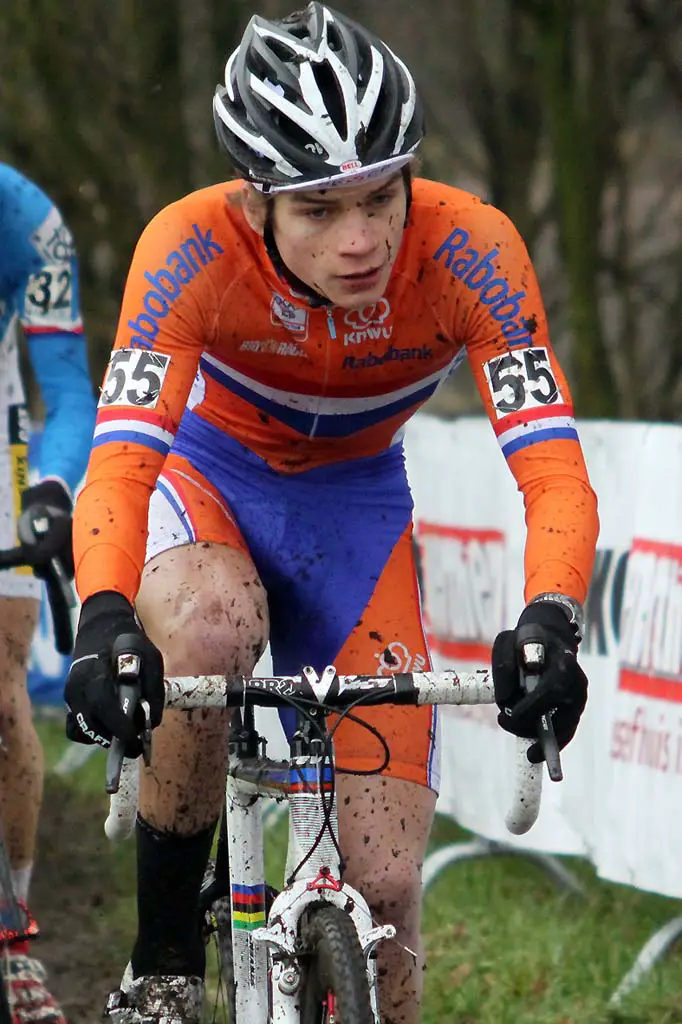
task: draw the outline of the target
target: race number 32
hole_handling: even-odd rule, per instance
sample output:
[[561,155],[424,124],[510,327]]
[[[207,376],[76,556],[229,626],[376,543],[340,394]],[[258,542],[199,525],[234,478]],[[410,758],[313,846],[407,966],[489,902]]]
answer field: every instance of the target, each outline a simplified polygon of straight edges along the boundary
[[168,355],[137,349],[121,349],[113,352],[106,372],[99,402],[99,406],[130,405],[139,406],[150,409],[156,406],[170,360]]
[[513,412],[562,402],[562,398],[553,373],[547,349],[543,348],[529,348],[521,351],[509,352],[487,362],[484,367],[493,403],[499,418]]
[[71,269],[68,263],[44,264],[41,270],[30,277],[27,283],[24,302],[24,320],[30,326],[48,327],[70,329],[79,318],[78,312],[74,310],[74,283]]

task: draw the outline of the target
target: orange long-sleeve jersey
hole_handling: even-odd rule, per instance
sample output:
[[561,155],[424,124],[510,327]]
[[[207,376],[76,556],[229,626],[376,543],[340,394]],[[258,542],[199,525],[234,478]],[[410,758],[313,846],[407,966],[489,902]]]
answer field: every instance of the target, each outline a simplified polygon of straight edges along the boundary
[[530,257],[515,227],[503,213],[469,193],[434,182],[416,180],[408,226],[384,297],[356,310],[313,308],[292,294],[273,269],[260,238],[247,224],[237,197],[239,183],[219,184],[189,195],[161,211],[142,233],[130,267],[114,349],[104,380],[86,485],[77,503],[75,521],[77,584],[81,599],[109,588],[135,599],[144,562],[149,498],[186,408],[237,440],[283,474],[299,473],[321,465],[374,455],[399,441],[402,427],[464,357],[468,357],[488,417],[526,502],[526,601],[541,592],[560,591],[583,602],[592,569],[598,526],[596,506],[576,432],[569,389],[551,347],[543,305]]

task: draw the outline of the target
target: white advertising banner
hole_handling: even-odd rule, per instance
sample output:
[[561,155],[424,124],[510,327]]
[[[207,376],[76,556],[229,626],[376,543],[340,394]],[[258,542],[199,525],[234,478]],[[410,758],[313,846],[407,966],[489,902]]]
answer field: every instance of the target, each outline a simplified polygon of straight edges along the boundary
[[[677,853],[682,842],[682,660],[682,427],[589,421],[579,428],[592,483],[599,499],[601,525],[598,556],[587,605],[587,631],[580,658],[590,681],[590,699],[580,730],[563,756],[565,779],[560,785],[545,781],[541,819],[524,838],[507,834],[503,822],[510,786],[511,742],[496,726],[494,708],[450,709],[443,717],[443,777],[439,809],[481,836],[544,852],[582,853],[590,857],[603,877],[682,898],[682,864]],[[456,667],[487,663],[492,640],[499,630],[513,626],[523,605],[523,547],[525,536],[522,501],[487,420],[469,417],[448,423],[424,415],[411,422],[406,441],[408,469],[414,494],[426,621],[436,665]]]

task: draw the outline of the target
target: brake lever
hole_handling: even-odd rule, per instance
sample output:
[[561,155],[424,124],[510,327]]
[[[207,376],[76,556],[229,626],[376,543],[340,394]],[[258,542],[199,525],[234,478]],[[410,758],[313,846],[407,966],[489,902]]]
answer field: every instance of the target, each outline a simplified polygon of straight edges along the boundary
[[140,737],[142,745],[142,756],[145,767],[149,767],[151,763],[152,728],[151,719],[151,710],[148,700],[141,700],[140,703],[144,718],[144,725]]
[[[141,669],[141,657],[137,654],[128,652],[116,655],[115,675],[119,681],[119,696],[121,708],[126,716],[132,720],[139,704],[144,716],[144,725],[139,737],[142,743],[142,754],[145,765],[149,766],[151,759],[151,740],[152,732],[150,706],[147,700],[139,700],[140,690],[139,678]],[[105,790],[109,795],[118,792],[125,747],[124,743],[117,737],[113,737],[107,755],[105,782]]]
[[[545,662],[545,648],[543,643],[530,639],[520,644],[521,661],[520,670],[521,685],[526,693],[532,693],[539,684]],[[550,714],[541,714],[538,719],[537,736],[543,752],[550,780],[556,782],[562,781],[564,776],[561,761],[560,752]]]
[[[77,605],[75,590],[59,557],[53,556],[46,565],[41,575],[45,585],[53,623],[56,650],[61,654],[70,654],[73,649],[73,634],[72,611]],[[18,533],[24,553],[22,564],[31,564],[30,548],[48,532],[50,527],[49,515],[35,513],[29,517],[22,514],[18,522]]]
[[[49,562],[50,569],[58,583],[68,609],[74,609],[77,604],[74,590],[59,558],[53,556]],[[48,532],[50,525],[47,515],[36,516],[29,521],[33,536],[26,536],[20,525],[19,532],[20,540],[26,544],[32,543],[35,538],[41,538]]]

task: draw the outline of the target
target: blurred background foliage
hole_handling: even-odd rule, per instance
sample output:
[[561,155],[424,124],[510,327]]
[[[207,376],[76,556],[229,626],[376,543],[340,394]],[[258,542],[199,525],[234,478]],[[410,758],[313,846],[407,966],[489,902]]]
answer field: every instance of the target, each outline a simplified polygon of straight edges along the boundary
[[[677,420],[682,407],[682,0],[446,0],[338,0],[337,7],[380,33],[412,68],[426,104],[429,133],[422,149],[422,173],[484,196],[512,216],[532,252],[549,314],[554,342],[570,378],[579,416]],[[80,257],[84,306],[94,378],[100,379],[114,335],[125,276],[137,237],[155,211],[187,192],[230,175],[214,144],[211,103],[214,86],[251,13],[278,17],[292,10],[292,1],[190,0],[82,0],[73,7],[54,0],[2,0],[0,15],[0,156],[38,182],[61,208],[75,236]],[[451,415],[480,408],[466,375],[438,393],[431,410]]]

